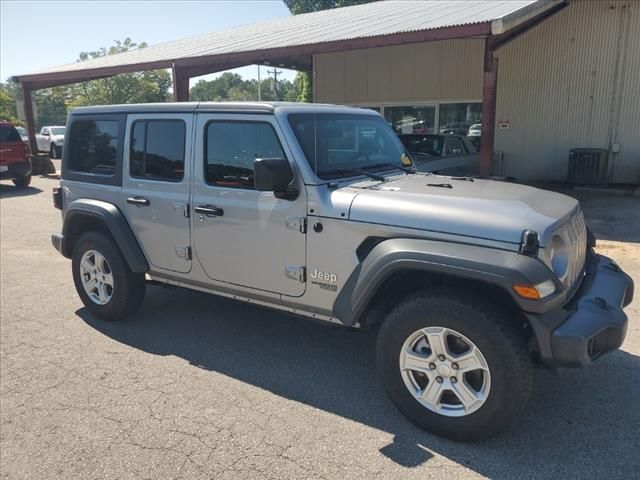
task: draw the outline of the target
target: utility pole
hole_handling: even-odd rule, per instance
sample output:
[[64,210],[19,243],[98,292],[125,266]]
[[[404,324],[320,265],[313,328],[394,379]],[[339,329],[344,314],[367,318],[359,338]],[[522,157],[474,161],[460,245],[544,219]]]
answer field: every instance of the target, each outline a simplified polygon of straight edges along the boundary
[[274,100],[278,102],[278,93],[277,80],[277,76],[282,73],[282,70],[277,70],[274,66],[274,70],[267,70],[268,75],[269,74],[273,74],[274,78],[273,88],[274,92]]
[[258,100],[260,103],[261,99],[261,84],[260,69],[260,65],[257,65],[258,71],[257,70],[258,76],[257,74],[258,84]]

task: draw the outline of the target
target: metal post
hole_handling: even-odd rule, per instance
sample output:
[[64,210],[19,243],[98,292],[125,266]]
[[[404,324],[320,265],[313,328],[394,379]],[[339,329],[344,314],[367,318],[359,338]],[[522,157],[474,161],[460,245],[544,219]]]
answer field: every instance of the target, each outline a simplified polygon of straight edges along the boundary
[[260,103],[261,99],[261,86],[260,69],[260,65],[257,65],[258,70],[257,71],[258,89],[258,100]]
[[481,176],[489,176],[492,172],[494,152],[496,111],[498,61],[494,56],[494,51],[492,43],[493,37],[489,36],[485,41],[484,51],[483,74],[483,82],[481,128],[481,140],[479,172]]
[[173,96],[175,102],[185,102],[189,101],[189,78],[184,71],[178,68],[174,65],[172,66],[173,88]]
[[36,138],[36,134],[34,114],[32,100],[32,91],[31,87],[28,83],[22,82],[22,91],[24,106],[24,111],[30,147],[32,155],[38,155],[38,150]]

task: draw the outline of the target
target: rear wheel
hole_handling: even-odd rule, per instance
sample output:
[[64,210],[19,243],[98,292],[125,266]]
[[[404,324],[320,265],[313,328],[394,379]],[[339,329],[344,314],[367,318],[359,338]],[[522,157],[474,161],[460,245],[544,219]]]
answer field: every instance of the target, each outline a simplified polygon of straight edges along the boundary
[[506,429],[527,403],[532,387],[532,366],[525,339],[516,332],[505,311],[473,296],[460,296],[445,290],[437,292],[424,292],[410,297],[394,308],[380,329],[377,347],[378,369],[387,392],[400,411],[418,426],[438,435],[460,441],[475,441],[489,438]]
[[15,186],[19,188],[25,188],[30,185],[32,179],[31,175],[27,175],[29,176],[19,177],[12,180]]
[[90,232],[83,235],[77,242],[74,248],[72,260],[73,277],[76,289],[85,306],[98,317],[108,320],[121,320],[135,311],[143,300],[145,289],[145,281],[144,274],[132,272],[123,256],[118,248],[109,237],[97,232]]

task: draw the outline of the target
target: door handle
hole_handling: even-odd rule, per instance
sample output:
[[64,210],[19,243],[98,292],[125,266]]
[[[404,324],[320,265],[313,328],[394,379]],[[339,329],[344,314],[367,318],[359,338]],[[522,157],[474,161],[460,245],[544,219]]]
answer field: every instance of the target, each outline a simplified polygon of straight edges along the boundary
[[127,203],[130,204],[138,206],[149,206],[150,204],[149,200],[143,197],[137,196],[135,197],[128,197],[127,199]]
[[216,217],[223,216],[224,212],[222,208],[219,208],[212,205],[202,205],[195,207],[194,211],[198,214],[204,215],[208,217]]

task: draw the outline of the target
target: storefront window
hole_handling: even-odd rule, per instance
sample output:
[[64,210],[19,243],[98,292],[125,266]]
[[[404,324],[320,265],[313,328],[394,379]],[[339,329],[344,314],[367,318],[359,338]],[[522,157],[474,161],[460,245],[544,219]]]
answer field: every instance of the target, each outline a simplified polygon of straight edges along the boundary
[[391,125],[397,134],[418,134],[435,133],[436,108],[433,106],[416,107],[408,106],[400,106],[396,107],[384,107],[384,117]]
[[439,107],[439,132],[443,133],[461,135],[469,135],[469,130],[472,125],[480,124],[481,119],[482,103],[454,103],[452,104],[441,104]]

